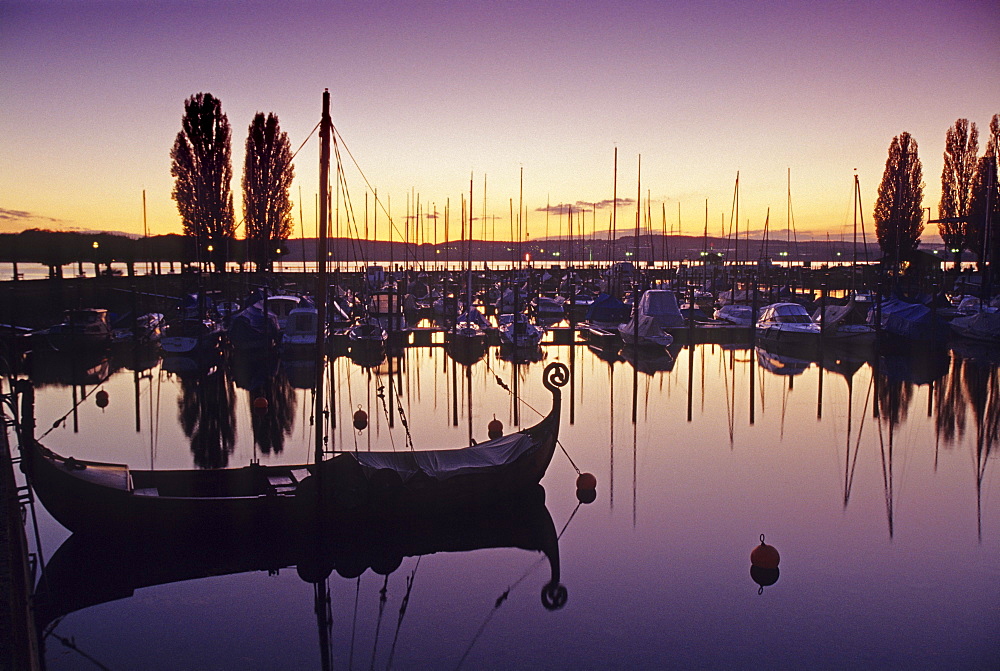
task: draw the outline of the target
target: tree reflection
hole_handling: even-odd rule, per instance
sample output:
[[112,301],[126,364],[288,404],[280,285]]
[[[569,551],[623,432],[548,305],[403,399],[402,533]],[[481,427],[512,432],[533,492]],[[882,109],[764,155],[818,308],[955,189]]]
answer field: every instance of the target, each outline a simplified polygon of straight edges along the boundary
[[[190,440],[190,447],[196,467],[205,469],[226,467],[234,448],[236,434],[235,393],[234,387],[225,367],[220,360],[211,364],[201,364],[192,362],[192,366],[181,366],[175,370],[180,380],[181,394],[178,400],[179,419],[183,432]],[[170,359],[164,359],[164,367]]]
[[236,385],[248,391],[248,402],[252,409],[251,428],[255,444],[264,454],[279,454],[283,452],[285,439],[292,431],[297,403],[295,391],[278,359],[273,353],[265,352],[258,356],[233,356],[233,368]]

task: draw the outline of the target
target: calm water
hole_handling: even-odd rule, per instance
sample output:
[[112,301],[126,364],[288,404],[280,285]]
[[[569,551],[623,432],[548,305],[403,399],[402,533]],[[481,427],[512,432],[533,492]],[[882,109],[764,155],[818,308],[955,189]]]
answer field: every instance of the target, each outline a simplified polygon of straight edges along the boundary
[[[701,345],[637,363],[579,346],[545,346],[543,361],[514,366],[492,350],[471,368],[454,364],[443,348],[409,349],[391,364],[368,369],[340,356],[331,365],[331,388],[335,390],[333,444],[344,449],[407,449],[402,406],[415,449],[458,447],[485,436],[490,419],[529,426],[550,404],[540,376],[546,361],[560,360],[573,368],[572,395],[565,395],[561,441],[570,458],[558,451],[543,482],[546,502],[508,521],[484,520],[456,533],[477,549],[457,550],[448,530],[427,530],[424,554],[406,557],[414,543],[397,548],[395,561],[339,567],[317,589],[292,562],[261,563],[252,548],[151,549],[139,562],[127,547],[91,549],[73,562],[95,561],[90,605],[57,621],[45,643],[48,669],[159,669],[291,669],[332,668],[465,669],[806,668],[996,668],[1000,657],[1000,505],[994,439],[1000,427],[998,356],[949,350],[915,359],[891,356],[869,361],[800,362],[741,347]],[[93,386],[74,387],[67,361],[37,365],[39,433],[47,446],[66,455],[163,468],[309,461],[313,446],[311,368],[305,364],[259,369],[223,365],[205,372],[155,360],[136,363],[127,356],[121,361],[83,363],[75,381],[93,384],[107,371],[108,408],[96,407]],[[544,607],[540,596],[551,570],[530,534],[515,547],[516,531],[543,526],[552,517],[566,602],[557,610]],[[762,533],[781,552],[780,579],[762,589],[751,579],[749,555]],[[69,535],[38,507],[42,552],[50,560]],[[598,477],[598,498],[587,506],[577,503],[574,465]],[[370,414],[370,428],[355,432],[349,418],[359,406]],[[271,398],[266,418],[254,417],[251,400],[262,392]],[[314,605],[329,589],[329,629]],[[497,383],[497,376],[520,396],[519,404]],[[69,410],[83,393],[90,394],[74,413]]]

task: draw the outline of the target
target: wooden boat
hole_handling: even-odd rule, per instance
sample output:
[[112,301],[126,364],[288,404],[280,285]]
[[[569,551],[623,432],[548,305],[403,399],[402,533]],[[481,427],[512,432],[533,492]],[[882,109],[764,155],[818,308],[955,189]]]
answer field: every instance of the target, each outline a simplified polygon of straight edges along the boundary
[[457,449],[399,452],[345,452],[318,464],[267,466],[255,463],[241,468],[151,471],[130,469],[127,465],[80,460],[55,454],[33,438],[33,391],[29,383],[21,383],[23,421],[19,435],[23,467],[41,503],[58,522],[73,532],[117,535],[147,528],[175,529],[215,527],[223,531],[235,524],[252,524],[261,529],[283,528],[314,517],[341,518],[418,515],[431,511],[462,508],[510,499],[541,480],[553,455],[560,425],[561,388],[569,379],[566,365],[552,362],[543,372],[543,384],[554,396],[550,413],[533,427],[476,445]]

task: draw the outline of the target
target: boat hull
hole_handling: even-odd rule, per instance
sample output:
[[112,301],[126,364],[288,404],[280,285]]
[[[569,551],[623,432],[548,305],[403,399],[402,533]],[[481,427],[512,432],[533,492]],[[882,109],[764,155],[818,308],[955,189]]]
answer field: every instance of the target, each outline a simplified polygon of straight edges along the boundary
[[[162,471],[132,471],[127,465],[79,460],[54,453],[29,437],[21,436],[22,467],[43,506],[61,524],[72,532],[115,536],[136,533],[145,528],[213,530],[223,534],[235,524],[266,529],[286,528],[318,517],[338,522],[388,516],[404,517],[516,499],[527,488],[539,484],[554,453],[560,421],[560,388],[569,378],[564,364],[554,363],[546,367],[543,381],[554,397],[551,411],[540,423],[517,433],[466,448],[417,452],[343,453],[318,465],[268,466],[253,464],[244,468]],[[28,427],[32,424],[32,401],[22,404]]]

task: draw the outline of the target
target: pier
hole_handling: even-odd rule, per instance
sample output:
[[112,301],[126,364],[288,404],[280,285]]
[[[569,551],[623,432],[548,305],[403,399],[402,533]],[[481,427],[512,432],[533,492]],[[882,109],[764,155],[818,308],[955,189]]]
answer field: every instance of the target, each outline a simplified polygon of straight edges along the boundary
[[40,668],[40,654],[34,621],[31,595],[32,583],[32,567],[24,525],[26,488],[17,486],[14,470],[15,464],[7,432],[10,427],[8,416],[2,414],[3,429],[0,433],[0,500],[2,504],[2,521],[0,525],[0,591],[5,596],[2,600],[4,606],[0,611],[0,657],[6,660],[4,668],[32,671]]

